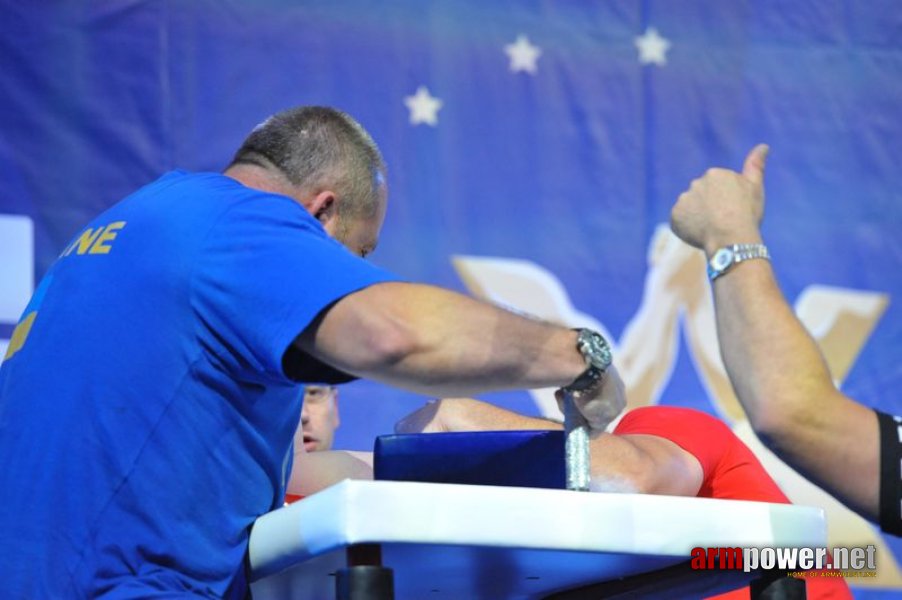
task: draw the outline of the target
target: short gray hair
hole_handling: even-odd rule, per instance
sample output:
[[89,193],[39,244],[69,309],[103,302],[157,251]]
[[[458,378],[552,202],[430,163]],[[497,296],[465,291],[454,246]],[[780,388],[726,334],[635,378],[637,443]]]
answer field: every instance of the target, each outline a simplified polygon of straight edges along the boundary
[[341,212],[349,216],[367,218],[375,215],[379,207],[379,188],[385,183],[386,169],[383,158],[374,140],[360,124],[346,113],[330,107],[314,106],[303,106],[286,110],[273,115],[253,129],[235,155],[230,165],[251,164],[278,171],[293,185],[310,189],[331,188],[345,200],[339,205]]

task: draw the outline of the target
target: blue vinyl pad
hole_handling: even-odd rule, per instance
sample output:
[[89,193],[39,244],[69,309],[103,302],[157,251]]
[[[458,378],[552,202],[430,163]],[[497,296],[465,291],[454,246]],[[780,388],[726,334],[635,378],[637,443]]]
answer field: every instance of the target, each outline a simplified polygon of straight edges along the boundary
[[377,437],[374,450],[374,476],[376,480],[406,481],[565,489],[564,439],[562,431],[490,431],[486,432],[466,432],[388,435]]

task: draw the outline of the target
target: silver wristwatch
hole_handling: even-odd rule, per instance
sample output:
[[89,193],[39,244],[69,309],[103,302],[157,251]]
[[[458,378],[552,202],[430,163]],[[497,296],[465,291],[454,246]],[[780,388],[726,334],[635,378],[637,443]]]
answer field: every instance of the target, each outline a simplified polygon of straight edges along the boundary
[[609,344],[601,334],[595,331],[587,329],[578,329],[577,348],[585,360],[587,369],[570,384],[561,389],[566,393],[583,392],[595,388],[604,376],[605,372],[612,362],[612,354]]
[[756,243],[749,243],[745,244],[735,244],[718,249],[712,256],[708,263],[707,271],[709,279],[712,281],[729,270],[734,265],[740,262],[747,260],[760,258],[770,260],[770,256],[767,247],[762,244]]

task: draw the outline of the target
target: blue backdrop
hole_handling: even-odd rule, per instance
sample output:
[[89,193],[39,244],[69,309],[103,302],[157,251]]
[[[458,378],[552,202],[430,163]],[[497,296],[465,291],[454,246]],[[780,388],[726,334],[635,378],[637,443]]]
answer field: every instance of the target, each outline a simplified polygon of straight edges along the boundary
[[[498,273],[548,294],[551,315],[565,320],[596,319],[632,356],[663,356],[666,366],[642,401],[694,406],[738,422],[719,386],[703,310],[676,292],[654,291],[652,273],[669,241],[661,228],[677,195],[709,166],[739,167],[747,150],[762,140],[773,147],[766,177],[768,201],[764,232],[784,291],[825,346],[845,392],[869,405],[900,413],[902,313],[894,300],[902,290],[902,9],[897,0],[757,0],[459,1],[433,4],[414,0],[304,2],[296,0],[98,0],[82,2],[1,0],[0,22],[0,338],[9,338],[24,297],[72,236],[92,216],[168,169],[220,170],[248,131],[272,112],[297,104],[333,104],[358,118],[381,145],[389,167],[390,208],[381,243],[372,260],[407,277],[518,305],[516,287]],[[363,448],[424,399],[365,381],[342,389],[339,446]],[[494,395],[492,400],[527,413],[545,410],[533,396],[520,392]],[[669,326],[642,328],[666,312]],[[880,587],[902,585],[898,569]]]

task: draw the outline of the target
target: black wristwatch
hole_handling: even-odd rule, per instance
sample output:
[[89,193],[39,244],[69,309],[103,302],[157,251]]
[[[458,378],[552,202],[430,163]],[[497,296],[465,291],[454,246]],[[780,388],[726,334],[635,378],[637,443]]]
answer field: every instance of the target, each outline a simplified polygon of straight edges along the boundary
[[609,344],[601,334],[595,331],[587,329],[578,329],[577,348],[586,360],[587,369],[570,384],[562,388],[563,393],[581,393],[595,388],[602,380],[606,371],[612,362],[612,354]]

